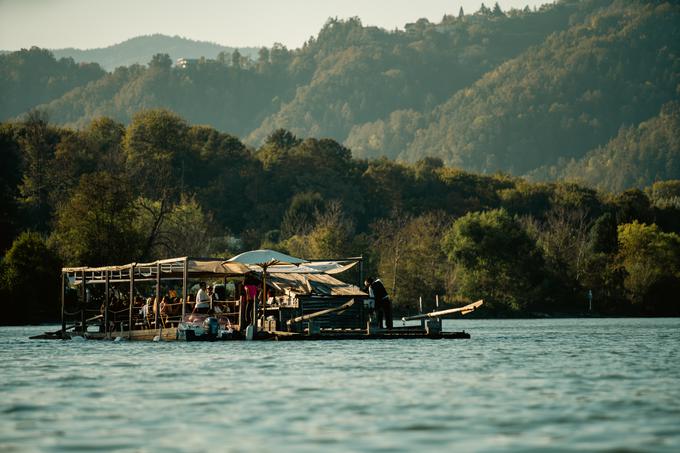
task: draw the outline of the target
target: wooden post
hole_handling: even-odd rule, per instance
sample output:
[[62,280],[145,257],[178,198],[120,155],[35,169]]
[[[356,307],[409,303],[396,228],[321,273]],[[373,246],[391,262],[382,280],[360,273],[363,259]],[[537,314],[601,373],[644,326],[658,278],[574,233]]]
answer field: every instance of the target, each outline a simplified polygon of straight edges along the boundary
[[154,319],[155,326],[159,331],[159,337],[162,333],[162,328],[159,324],[160,298],[161,276],[160,278],[161,266],[157,261],[156,268],[156,295]]
[[87,307],[86,290],[86,281],[85,272],[84,269],[81,273],[82,282],[81,280],[82,285],[81,292],[83,303],[81,310],[81,328],[83,336],[86,330],[86,316],[85,311]]
[[239,331],[242,332],[245,330],[245,316],[246,314],[244,309],[246,300],[243,300],[242,294],[244,291],[243,286],[244,288],[244,281],[239,283],[240,287],[241,287],[241,291],[236,291],[239,286],[235,285],[235,296],[238,298],[238,319]]
[[[422,296],[420,296],[419,299],[419,314],[423,314]],[[425,320],[421,319],[421,328],[425,329],[424,328],[425,326],[424,321]]]
[[361,255],[360,258],[360,265],[359,282],[358,287],[361,289],[364,282],[363,273],[363,255]]
[[183,323],[185,318],[186,312],[186,306],[188,294],[188,257],[185,257],[184,262],[183,272],[182,295],[182,321]]
[[128,339],[131,339],[131,334],[133,327],[132,315],[133,311],[134,303],[134,270],[135,266],[133,263],[130,268],[130,280],[129,284],[130,298],[129,310],[128,323]]
[[65,314],[65,277],[63,272],[62,270],[61,277],[61,312],[62,334],[62,339],[65,338],[66,325]]
[[104,316],[105,332],[105,336],[108,340],[110,334],[109,333],[109,329],[108,316],[109,310],[110,288],[110,273],[107,269],[105,272],[105,298],[104,309],[105,307]]
[[[253,311],[252,322],[253,330],[253,334],[254,336],[257,331],[257,295],[256,293],[253,302]],[[265,269],[267,269],[263,267],[263,286],[264,284],[264,277]]]
[[261,326],[262,324],[262,330],[264,330],[264,327],[266,315],[267,294],[266,279],[266,268],[264,268],[263,277],[263,291],[262,295],[263,303],[263,310],[262,321]]

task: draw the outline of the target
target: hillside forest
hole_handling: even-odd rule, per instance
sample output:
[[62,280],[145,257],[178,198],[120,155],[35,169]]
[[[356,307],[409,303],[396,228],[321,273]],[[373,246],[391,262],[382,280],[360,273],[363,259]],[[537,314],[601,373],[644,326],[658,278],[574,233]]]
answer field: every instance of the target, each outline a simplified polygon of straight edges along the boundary
[[[194,42],[161,36],[140,37],[111,48],[85,54],[109,68],[115,55],[138,55],[137,49],[158,46],[160,52],[144,64],[128,64],[105,70],[97,63],[84,63],[82,51],[57,59],[46,49],[33,48],[0,56],[0,120],[15,121],[35,107],[47,112],[53,124],[80,129],[102,115],[127,125],[139,110],[162,108],[174,111],[192,124],[205,124],[239,137],[249,146],[261,147],[272,130],[285,129],[300,137],[325,137],[349,147],[356,158],[387,158],[412,164],[425,157],[439,158],[446,164],[486,175],[501,171],[538,181],[571,180],[596,188],[619,192],[632,187],[643,188],[658,180],[679,178],[677,107],[680,90],[680,5],[675,1],[611,0],[561,0],[533,10],[482,6],[478,11],[452,11],[435,24],[423,18],[393,31],[363,25],[359,18],[331,19],[298,50],[278,44],[245,53]],[[185,66],[174,65],[176,55],[191,56],[200,51],[206,55]]]
[[56,57],[46,49],[32,48],[0,55],[0,297],[6,304],[0,323],[44,321],[57,318],[60,266],[117,264],[183,255],[229,257],[248,249],[271,248],[309,259],[363,256],[365,273],[381,277],[400,314],[415,310],[419,296],[429,309],[438,295],[447,305],[485,299],[483,316],[583,315],[589,313],[604,315],[680,315],[680,32],[680,5],[675,1],[609,0],[562,0],[540,8],[503,11],[498,5],[446,15],[436,24],[423,18],[394,31],[363,25],[358,18],[331,19],[298,50],[276,44],[251,57],[236,50],[178,66],[165,51],[155,54],[147,64],[132,64],[107,71],[98,63]]
[[504,173],[481,175],[444,165],[441,159],[428,157],[411,164],[382,159],[353,158],[350,149],[331,139],[301,138],[283,129],[275,130],[259,148],[248,148],[236,137],[207,126],[193,125],[168,110],[149,110],[138,112],[127,126],[103,116],[79,130],[51,125],[42,112],[34,111],[22,121],[3,124],[0,128],[3,185],[0,218],[3,255],[0,290],[11,315],[4,322],[42,320],[57,316],[60,266],[141,262],[168,256],[232,256],[247,249],[270,248],[307,258],[333,258],[364,255],[366,273],[381,276],[400,312],[414,311],[419,297],[430,307],[437,294],[448,304],[485,298],[487,316],[573,315],[588,312],[587,292],[592,291],[595,313],[610,315],[680,315],[677,295],[680,288],[680,180],[671,180],[614,194],[567,182],[535,183]]

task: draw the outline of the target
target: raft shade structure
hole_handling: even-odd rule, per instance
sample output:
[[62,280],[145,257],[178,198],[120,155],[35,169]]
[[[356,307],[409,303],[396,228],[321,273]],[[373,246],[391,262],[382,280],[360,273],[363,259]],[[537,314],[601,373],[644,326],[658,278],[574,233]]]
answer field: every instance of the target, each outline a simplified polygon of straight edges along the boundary
[[[440,319],[445,315],[457,313],[463,316],[481,306],[482,300],[460,308],[440,310],[437,302],[435,311],[418,315],[403,320],[421,320],[421,326],[406,325],[387,330],[377,325],[369,295],[359,287],[335,278],[334,274],[345,272],[363,261],[363,257],[328,260],[306,260],[270,250],[253,250],[230,259],[182,257],[159,260],[147,263],[133,263],[117,266],[91,267],[71,267],[62,269],[62,329],[30,338],[39,339],[67,339],[76,334],[91,339],[98,339],[161,340],[205,341],[246,339],[287,341],[306,340],[347,340],[417,338],[439,339],[470,338],[467,332],[442,332]],[[258,318],[258,298],[253,301],[253,318],[246,327],[246,307],[242,298],[236,294],[219,301],[220,312],[207,314],[187,313],[190,279],[220,279],[226,284],[227,278],[243,278],[255,272],[262,280],[262,324]],[[179,292],[181,284],[181,314],[178,299],[161,311],[160,306],[162,282],[175,281],[170,286]],[[152,314],[149,298],[145,309],[134,303],[140,294],[134,285],[146,282],[145,297],[154,292],[157,300],[156,312]],[[67,286],[80,296],[74,312],[67,314]],[[99,285],[100,291],[89,292],[88,285]],[[110,305],[113,295],[118,295],[118,304]],[[274,294],[269,305],[269,294]],[[98,330],[87,330],[96,325]],[[67,327],[67,320],[74,324]]]
[[[263,328],[266,315],[267,291],[266,283],[267,269],[274,266],[281,265],[291,265],[298,266],[306,262],[305,260],[281,253],[276,251],[265,249],[259,249],[242,253],[226,261],[225,263],[238,263],[246,265],[257,266],[262,269],[262,291],[263,311],[261,324]],[[258,328],[257,323],[257,296],[253,302],[253,335],[257,332]]]

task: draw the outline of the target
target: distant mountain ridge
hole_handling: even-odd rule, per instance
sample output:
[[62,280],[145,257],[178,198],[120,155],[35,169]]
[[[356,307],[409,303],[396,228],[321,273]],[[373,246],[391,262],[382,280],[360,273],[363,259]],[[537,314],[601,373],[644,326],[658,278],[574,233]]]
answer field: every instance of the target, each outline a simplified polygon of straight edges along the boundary
[[72,57],[75,62],[97,63],[107,71],[111,71],[120,66],[129,66],[135,64],[145,64],[149,62],[154,54],[167,53],[174,62],[179,58],[198,58],[203,57],[215,59],[220,52],[230,54],[237,49],[242,54],[253,58],[257,56],[258,48],[254,47],[230,47],[211,42],[193,40],[178,36],[169,36],[161,34],[153,34],[132,38],[117,44],[101,48],[85,49],[68,48],[51,50],[56,59]]

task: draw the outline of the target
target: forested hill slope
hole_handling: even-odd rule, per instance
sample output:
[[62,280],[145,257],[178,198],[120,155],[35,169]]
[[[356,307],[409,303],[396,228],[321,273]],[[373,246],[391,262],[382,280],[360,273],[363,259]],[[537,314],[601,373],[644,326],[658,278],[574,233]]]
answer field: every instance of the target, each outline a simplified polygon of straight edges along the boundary
[[67,58],[56,60],[48,50],[32,48],[0,55],[0,120],[11,118],[39,105],[60,97],[72,89],[86,84],[102,77],[105,73],[99,65],[90,63],[77,64],[71,59]]
[[624,124],[636,124],[657,114],[662,104],[678,97],[680,85],[680,6],[668,4],[639,4],[631,2],[616,2],[611,6],[598,11],[565,32],[553,35],[542,44],[490,72],[468,89],[462,90],[428,116],[426,127],[416,133],[416,138],[400,157],[410,161],[425,153],[439,156],[448,162],[479,171],[505,170],[519,175],[545,164],[556,163],[559,158],[580,157],[593,148],[608,142]]
[[[250,146],[260,146],[271,131],[282,128],[301,136],[329,137],[346,145],[357,158],[385,157],[412,162],[431,155],[449,164],[480,172],[506,171],[513,174],[549,177],[568,175],[563,166],[579,160],[613,140],[622,128],[633,128],[659,114],[663,105],[680,99],[680,6],[674,1],[562,0],[534,11],[483,7],[473,14],[445,15],[438,24],[421,19],[394,32],[363,25],[358,18],[344,20],[330,19],[316,36],[294,51],[280,45],[260,49],[253,59],[239,52],[201,60],[183,69],[173,65],[174,55],[154,55],[147,64],[125,66],[71,84],[23,107],[24,112],[36,106],[46,111],[52,123],[81,128],[102,115],[127,124],[138,111],[155,107],[173,110],[192,123],[205,124],[244,138]],[[27,99],[38,81],[25,83],[13,92],[18,99]],[[662,166],[672,151],[664,150],[652,161],[644,158],[641,165]],[[15,69],[10,66],[0,73],[0,86],[5,90]],[[18,116],[17,108],[5,109],[3,98],[2,120]],[[669,172],[656,174],[679,178],[671,164]],[[635,174],[623,179],[631,184],[641,179]]]
[[[247,139],[253,143],[260,143],[272,129],[285,128],[302,135],[322,135],[345,141],[353,126],[383,118],[392,112],[407,109],[426,111],[449,98],[453,93],[472,84],[484,74],[505,61],[518,55],[530,46],[540,43],[553,32],[567,28],[571,17],[580,10],[574,5],[562,3],[537,12],[515,11],[510,15],[485,9],[476,14],[462,17],[446,16],[437,25],[422,19],[406,26],[405,32],[389,32],[371,27],[364,27],[355,18],[345,22],[331,21],[321,30],[318,38],[297,54],[290,68],[303,64],[312,70],[310,81],[297,89],[293,98],[283,103],[276,113],[267,118]],[[390,154],[391,150],[381,146],[380,153]]]
[[[215,59],[221,51],[230,54],[237,49],[210,42],[192,40],[178,36],[170,36],[158,34],[139,36],[114,45],[101,48],[89,49],[77,49],[73,48],[55,49],[51,51],[56,58],[72,58],[77,62],[96,62],[107,70],[111,71],[120,66],[128,66],[136,64],[146,64],[156,53],[167,53],[173,61],[179,58],[198,58],[202,57]],[[253,57],[257,55],[257,48],[239,48],[238,50],[244,55]]]
[[618,193],[630,187],[643,187],[651,185],[656,181],[672,179],[676,175],[680,174],[680,102],[669,102],[663,106],[659,114],[637,125],[621,128],[617,135],[605,145],[597,148],[578,160],[573,159],[562,165],[538,169],[530,175],[533,179],[567,179],[604,190]]

